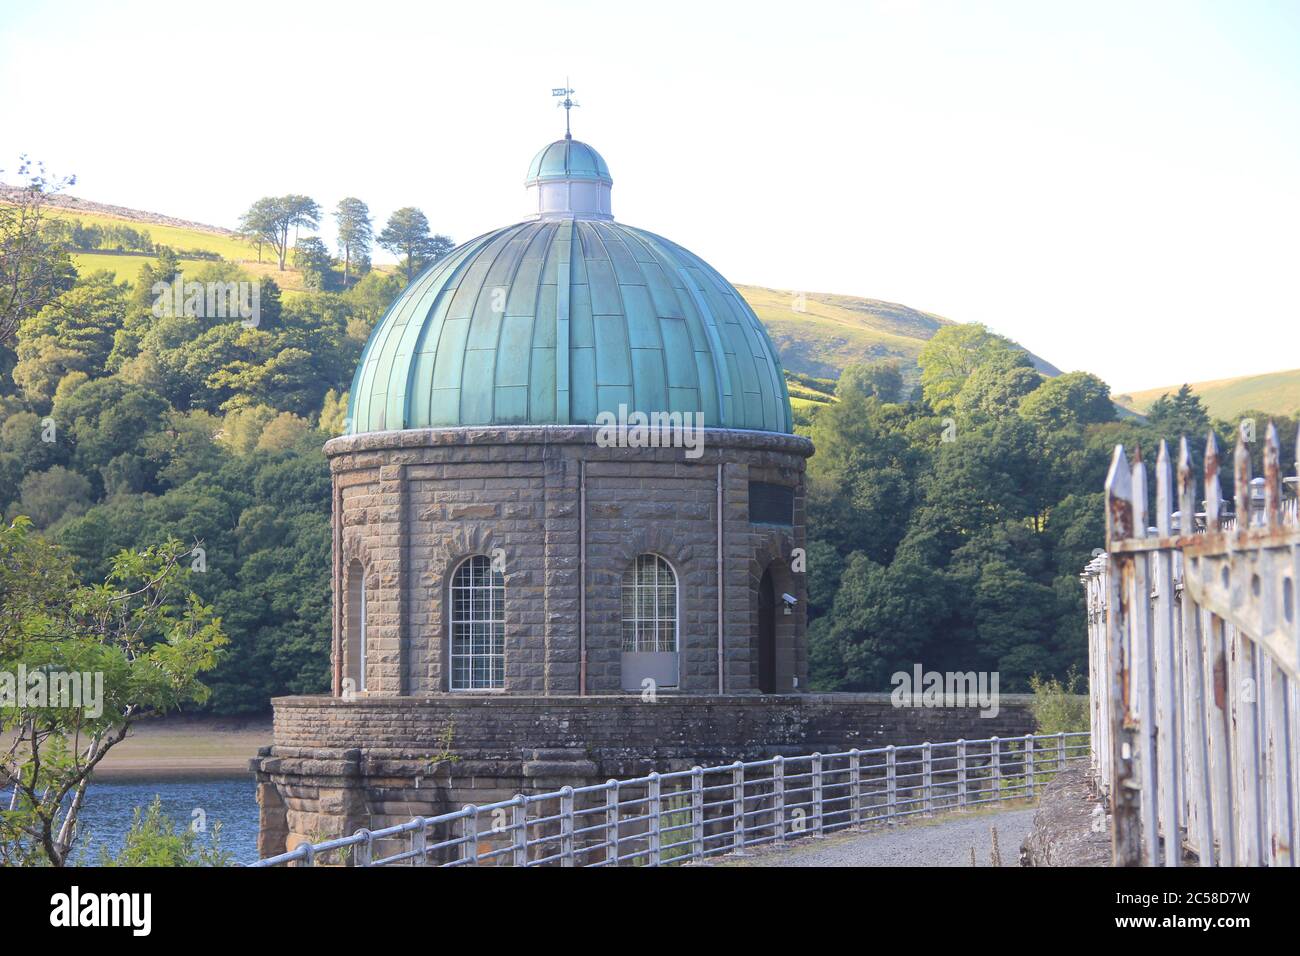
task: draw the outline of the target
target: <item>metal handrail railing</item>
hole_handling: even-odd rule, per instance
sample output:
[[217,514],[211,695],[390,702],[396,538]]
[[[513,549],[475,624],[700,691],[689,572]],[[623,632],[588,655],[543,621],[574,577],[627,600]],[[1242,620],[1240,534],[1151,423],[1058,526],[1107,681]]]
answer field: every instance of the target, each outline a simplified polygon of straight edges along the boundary
[[351,835],[313,844],[304,842],[291,851],[253,862],[251,866],[346,864],[362,866],[400,865],[453,867],[482,865],[559,866],[679,865],[725,854],[743,854],[748,848],[901,820],[910,817],[1035,797],[1041,785],[1072,763],[1088,761],[1089,734],[1081,732],[944,742],[763,759],[662,773],[515,797],[375,830],[361,828]]

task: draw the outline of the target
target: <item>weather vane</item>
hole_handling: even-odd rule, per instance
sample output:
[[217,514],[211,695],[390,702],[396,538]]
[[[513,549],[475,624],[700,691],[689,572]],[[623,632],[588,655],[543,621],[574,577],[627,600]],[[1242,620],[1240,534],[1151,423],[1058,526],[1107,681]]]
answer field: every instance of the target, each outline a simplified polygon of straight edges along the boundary
[[563,106],[566,111],[566,139],[571,139],[570,122],[570,111],[572,108],[580,105],[572,101],[571,96],[576,91],[568,86],[569,81],[566,76],[566,86],[562,88],[552,88],[552,97],[565,97],[557,106]]

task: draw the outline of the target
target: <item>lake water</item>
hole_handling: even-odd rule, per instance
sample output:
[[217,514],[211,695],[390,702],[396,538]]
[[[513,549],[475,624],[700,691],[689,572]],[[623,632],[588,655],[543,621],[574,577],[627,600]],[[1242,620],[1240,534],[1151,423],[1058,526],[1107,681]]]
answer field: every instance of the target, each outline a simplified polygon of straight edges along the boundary
[[165,777],[123,780],[110,779],[93,782],[89,788],[81,815],[81,836],[78,842],[77,862],[94,863],[98,861],[100,847],[108,847],[111,853],[118,851],[132,822],[136,806],[147,808],[156,795],[160,797],[163,811],[180,828],[189,827],[196,818],[206,823],[207,833],[200,833],[200,839],[206,843],[210,838],[213,824],[221,820],[221,846],[241,862],[251,862],[257,855],[258,811],[254,781],[250,773],[227,778]]

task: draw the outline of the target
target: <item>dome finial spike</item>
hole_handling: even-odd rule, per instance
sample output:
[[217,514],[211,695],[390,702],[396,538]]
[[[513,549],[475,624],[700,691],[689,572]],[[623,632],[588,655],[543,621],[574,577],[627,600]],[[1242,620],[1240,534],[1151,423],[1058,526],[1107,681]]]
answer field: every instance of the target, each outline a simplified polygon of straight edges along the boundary
[[552,88],[552,97],[565,97],[557,106],[563,106],[566,112],[566,125],[565,140],[572,140],[570,124],[570,113],[571,109],[580,105],[572,101],[571,96],[576,91],[569,86],[569,79],[566,75],[566,85],[562,88]]

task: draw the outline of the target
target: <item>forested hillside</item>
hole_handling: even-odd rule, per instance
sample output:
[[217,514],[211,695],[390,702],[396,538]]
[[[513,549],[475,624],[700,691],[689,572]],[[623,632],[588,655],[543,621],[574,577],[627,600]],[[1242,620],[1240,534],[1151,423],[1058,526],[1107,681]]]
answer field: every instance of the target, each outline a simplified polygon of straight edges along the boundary
[[[306,197],[270,197],[249,209],[240,243],[267,253],[261,270],[191,246],[188,261],[155,237],[109,231],[83,211],[77,225],[12,204],[0,209],[0,402],[0,506],[7,521],[21,514],[73,556],[84,582],[102,581],[115,554],[176,538],[192,548],[193,588],[215,607],[231,640],[208,682],[214,690],[207,706],[221,714],[264,710],[271,695],[325,690],[330,666],[330,485],[322,443],[342,429],[350,378],[370,330],[407,279],[450,247],[415,210],[402,210],[376,235],[359,199],[339,204],[344,247],[329,250],[309,231],[322,215]],[[1044,378],[1027,352],[982,327],[936,321],[924,339],[901,327],[876,330],[919,344],[913,355],[850,363],[841,376],[790,375],[801,430],[816,440],[809,490],[811,642],[818,688],[886,689],[890,673],[918,662],[931,669],[999,669],[1004,690],[1023,689],[1033,674],[1063,676],[1085,661],[1080,567],[1102,540],[1101,486],[1113,443],[1141,444],[1150,459],[1160,438],[1204,433],[1210,424],[1196,396],[1184,391],[1152,405],[1146,421],[1116,421],[1105,383],[1083,372]],[[205,285],[259,282],[257,317],[166,306],[154,288],[172,288],[176,278]],[[83,246],[106,240],[139,247],[134,275],[103,271]],[[402,258],[397,274],[370,269],[369,251],[376,241]],[[1283,421],[1284,454],[1294,457],[1295,421]],[[282,295],[281,276],[295,276],[303,291]],[[853,325],[839,313],[821,320]],[[853,310],[841,300],[822,309]]]

